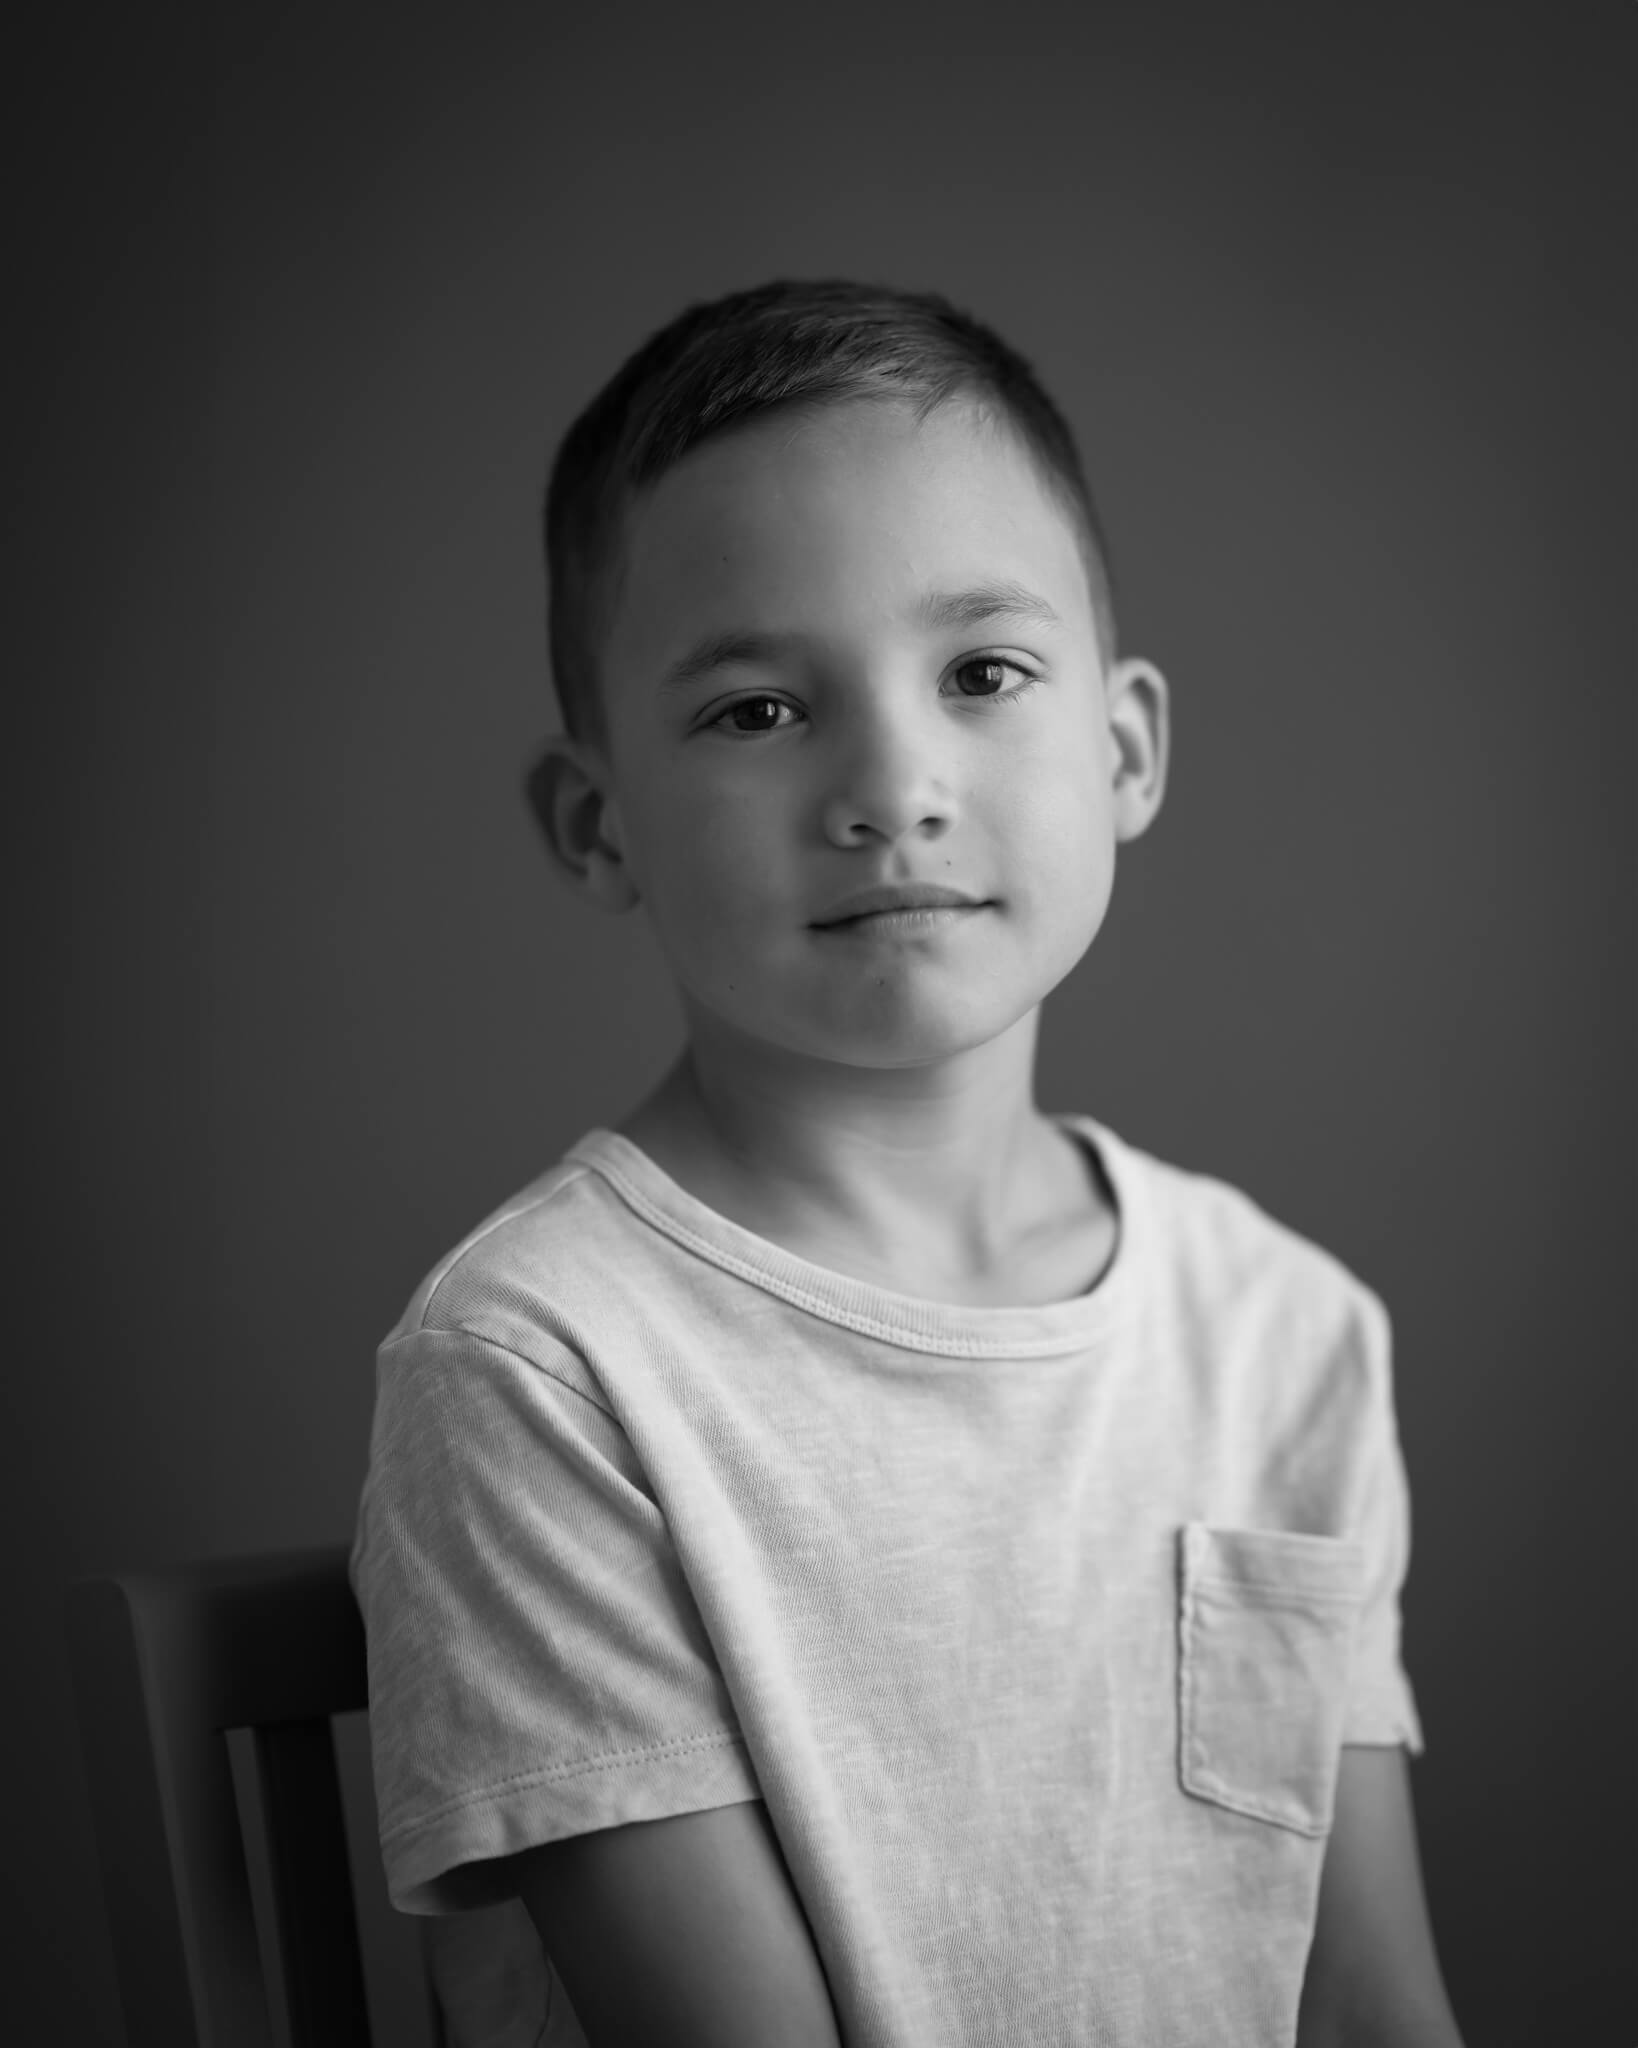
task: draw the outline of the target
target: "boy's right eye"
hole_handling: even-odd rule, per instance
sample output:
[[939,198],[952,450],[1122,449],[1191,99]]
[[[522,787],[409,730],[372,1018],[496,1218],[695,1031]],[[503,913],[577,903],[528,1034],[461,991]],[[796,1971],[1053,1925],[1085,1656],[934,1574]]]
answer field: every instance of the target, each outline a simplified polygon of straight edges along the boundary
[[[794,714],[794,708],[783,701],[764,695],[738,699],[706,722],[706,729],[714,729],[746,737],[784,729],[778,722],[778,714],[785,711]],[[741,714],[758,714],[740,723]],[[759,715],[766,713],[774,714],[771,719]]]

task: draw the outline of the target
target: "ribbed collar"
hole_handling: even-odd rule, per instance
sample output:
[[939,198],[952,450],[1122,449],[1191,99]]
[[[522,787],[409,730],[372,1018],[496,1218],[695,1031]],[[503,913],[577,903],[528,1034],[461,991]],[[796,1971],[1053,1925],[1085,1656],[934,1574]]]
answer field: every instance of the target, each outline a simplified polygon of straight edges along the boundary
[[1121,1141],[1087,1115],[1064,1113],[1052,1120],[1095,1153],[1116,1196],[1119,1235],[1114,1256],[1098,1284],[1085,1295],[1041,1306],[984,1306],[942,1303],[882,1288],[796,1256],[729,1219],[688,1192],[635,1143],[611,1129],[595,1127],[569,1148],[568,1157],[594,1170],[635,1214],[689,1252],[825,1320],[907,1349],[953,1357],[1012,1358],[1050,1356],[1085,1349],[1106,1336],[1135,1297],[1146,1228],[1137,1163]]

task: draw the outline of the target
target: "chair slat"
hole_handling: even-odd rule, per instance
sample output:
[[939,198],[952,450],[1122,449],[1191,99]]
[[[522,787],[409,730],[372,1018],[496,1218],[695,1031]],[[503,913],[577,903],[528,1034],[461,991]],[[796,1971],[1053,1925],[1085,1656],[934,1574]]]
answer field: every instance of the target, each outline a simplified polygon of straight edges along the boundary
[[276,1942],[289,2010],[292,2048],[370,2048],[370,2032],[334,1738],[327,1718],[255,1727],[253,1734],[272,1888]]

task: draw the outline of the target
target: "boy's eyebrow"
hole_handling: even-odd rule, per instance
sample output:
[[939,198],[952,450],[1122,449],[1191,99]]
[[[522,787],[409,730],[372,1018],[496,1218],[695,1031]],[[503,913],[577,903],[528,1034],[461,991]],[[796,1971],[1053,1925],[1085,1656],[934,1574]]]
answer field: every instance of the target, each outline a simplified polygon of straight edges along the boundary
[[[1009,619],[1051,628],[1063,626],[1060,616],[1047,600],[1012,579],[997,579],[956,591],[929,591],[912,607],[911,620],[928,633],[970,628],[995,619]],[[662,672],[658,687],[665,692],[685,687],[719,667],[733,662],[752,663],[771,660],[806,638],[800,633],[732,629],[708,635]]]

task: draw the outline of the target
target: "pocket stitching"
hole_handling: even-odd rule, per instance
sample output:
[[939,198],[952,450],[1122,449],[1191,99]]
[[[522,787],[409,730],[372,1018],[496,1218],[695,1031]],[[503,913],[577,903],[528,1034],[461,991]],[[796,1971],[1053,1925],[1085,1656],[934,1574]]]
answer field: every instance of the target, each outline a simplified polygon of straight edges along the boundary
[[[1207,1589],[1254,1595],[1247,1606],[1286,1611],[1311,1611],[1314,1604],[1358,1612],[1360,1592],[1310,1586],[1283,1596],[1285,1589],[1268,1580],[1211,1572],[1196,1562],[1189,1528],[1210,1532],[1214,1525],[1185,1524],[1182,1547],[1183,1581],[1180,1608],[1180,1779],[1185,1792],[1215,1805],[1313,1839],[1328,1835],[1334,1822],[1334,1772],[1325,1809],[1317,1819],[1294,1818],[1289,1809],[1277,1810],[1269,1803],[1228,1785],[1216,1775],[1199,1751],[1197,1639],[1204,1631],[1199,1614],[1200,1593]],[[1344,1672],[1351,1670],[1354,1646],[1349,1640]]]

